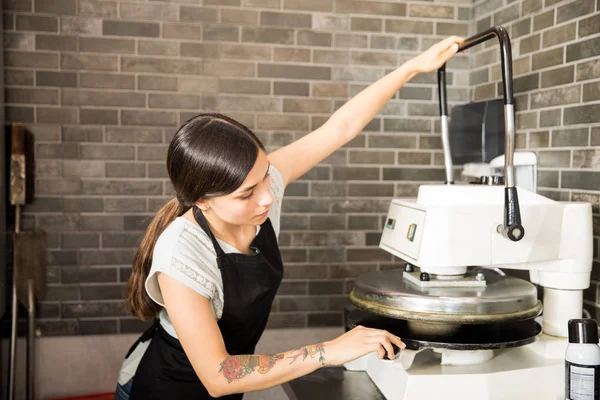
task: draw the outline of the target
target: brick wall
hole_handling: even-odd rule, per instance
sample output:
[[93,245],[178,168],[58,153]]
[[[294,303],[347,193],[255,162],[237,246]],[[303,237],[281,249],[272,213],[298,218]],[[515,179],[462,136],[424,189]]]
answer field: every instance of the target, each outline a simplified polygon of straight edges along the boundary
[[[180,123],[198,111],[214,110],[233,116],[255,131],[270,150],[287,144],[321,125],[334,110],[367,85],[450,33],[466,36],[498,22],[511,27],[514,43],[516,87],[519,92],[519,148],[529,146],[541,151],[543,193],[560,198],[584,198],[598,206],[598,157],[600,121],[592,103],[581,108],[571,104],[573,96],[548,94],[546,90],[578,91],[577,102],[588,103],[598,98],[592,87],[600,72],[597,4],[579,0],[565,21],[565,1],[552,5],[537,1],[490,0],[471,4],[469,0],[387,2],[336,0],[185,0],[169,1],[49,0],[4,0],[6,119],[25,122],[37,137],[37,202],[26,209],[25,227],[44,229],[49,233],[50,262],[47,293],[38,322],[42,335],[136,332],[143,326],[123,310],[121,301],[133,250],[149,217],[172,195],[164,165],[167,144]],[[398,260],[377,248],[383,219],[393,196],[414,196],[420,183],[444,180],[434,74],[423,74],[409,82],[357,138],[287,188],[280,241],[287,270],[268,327],[342,325],[342,310],[354,277],[365,272],[398,266]],[[499,76],[495,49],[475,49],[449,62],[449,104],[494,97]],[[559,49],[567,64],[558,66],[546,49]],[[557,27],[574,25],[575,33],[550,33],[558,16]],[[571,66],[571,84],[555,69]],[[585,293],[590,306],[597,302],[595,288]],[[591,23],[578,14],[596,17]]]
[[[517,117],[517,150],[535,151],[538,155],[539,166],[538,183],[540,193],[556,200],[592,202],[594,217],[594,262],[591,287],[584,292],[584,306],[595,319],[600,320],[600,297],[598,290],[600,275],[599,237],[600,231],[600,1],[590,0],[563,1],[551,0],[524,0],[520,1],[486,0],[473,3],[471,30],[480,31],[491,25],[501,24],[509,29],[513,51],[513,67]],[[470,85],[472,100],[480,100],[499,97],[503,94],[500,85],[501,75],[498,48],[496,43],[493,49],[482,46],[471,49]]]

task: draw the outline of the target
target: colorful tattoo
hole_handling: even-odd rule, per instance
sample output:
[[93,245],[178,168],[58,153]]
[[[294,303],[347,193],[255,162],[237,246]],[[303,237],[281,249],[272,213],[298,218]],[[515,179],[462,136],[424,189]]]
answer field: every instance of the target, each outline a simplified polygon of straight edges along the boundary
[[293,359],[291,363],[295,362],[298,357],[302,356],[303,361],[309,356],[312,358],[319,353],[319,360],[324,367],[325,361],[324,354],[325,350],[323,344],[318,344],[304,347],[295,351],[295,355],[288,357]]
[[258,371],[263,374],[269,372],[275,365],[276,361],[284,358],[284,354],[277,354],[275,355],[239,355],[227,357],[221,364],[219,372],[223,372],[224,376],[230,384],[233,380],[238,380],[250,374],[258,367]]

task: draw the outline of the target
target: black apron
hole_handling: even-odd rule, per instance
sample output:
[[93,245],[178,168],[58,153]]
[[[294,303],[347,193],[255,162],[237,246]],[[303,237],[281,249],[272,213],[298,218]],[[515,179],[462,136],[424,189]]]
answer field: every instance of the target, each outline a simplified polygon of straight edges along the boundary
[[[228,355],[253,354],[257,343],[265,328],[273,300],[283,276],[283,265],[275,234],[269,218],[262,224],[259,232],[249,246],[256,254],[224,253],[211,231],[201,211],[195,206],[193,212],[197,222],[210,238],[217,255],[217,261],[223,281],[224,305],[222,316],[218,323]],[[142,358],[133,378],[130,400],[196,400],[213,399],[197,376],[179,341],[164,330],[160,324],[155,322],[151,328],[142,335],[138,342],[151,337],[152,341]],[[220,397],[220,399],[241,400],[243,393]]]

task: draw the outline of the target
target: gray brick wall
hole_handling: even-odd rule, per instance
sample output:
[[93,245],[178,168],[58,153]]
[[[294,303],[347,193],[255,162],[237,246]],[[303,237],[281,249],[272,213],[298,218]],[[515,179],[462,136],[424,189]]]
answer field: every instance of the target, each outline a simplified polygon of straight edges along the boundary
[[[134,247],[153,211],[172,196],[164,165],[167,144],[179,124],[195,113],[209,109],[233,116],[255,131],[270,150],[285,145],[323,124],[331,113],[368,84],[448,34],[469,35],[500,21],[512,29],[519,104],[519,146],[538,149],[544,166],[539,176],[545,194],[555,197],[592,200],[598,223],[600,124],[596,91],[600,73],[597,3],[592,1],[486,1],[454,0],[435,3],[334,0],[175,0],[171,1],[47,0],[4,0],[4,23],[6,110],[7,120],[25,122],[37,137],[37,201],[25,210],[25,227],[46,229],[49,234],[50,260],[47,296],[41,303],[39,325],[42,335],[61,335],[133,332],[143,327],[122,308],[121,300]],[[418,75],[398,93],[357,138],[287,188],[280,242],[287,269],[268,327],[342,325],[342,311],[354,277],[368,271],[397,267],[400,261],[377,248],[382,222],[392,196],[414,196],[420,183],[444,180],[434,74]],[[498,76],[497,50],[485,47],[455,57],[449,64],[450,105],[496,96]],[[586,302],[592,309],[597,300],[596,287],[586,292]]]
[[[486,0],[473,2],[471,28],[477,31],[494,24],[501,24],[509,29],[512,44],[515,76],[514,82],[517,116],[517,148],[536,152],[539,157],[539,192],[556,200],[585,201],[593,204],[594,260],[591,287],[584,292],[584,306],[594,318],[600,319],[600,257],[599,253],[600,217],[600,1],[590,0],[561,1],[553,0],[522,0],[518,1]],[[471,49],[473,68],[470,73],[471,99],[482,100],[501,96],[501,70],[497,51],[482,46]]]

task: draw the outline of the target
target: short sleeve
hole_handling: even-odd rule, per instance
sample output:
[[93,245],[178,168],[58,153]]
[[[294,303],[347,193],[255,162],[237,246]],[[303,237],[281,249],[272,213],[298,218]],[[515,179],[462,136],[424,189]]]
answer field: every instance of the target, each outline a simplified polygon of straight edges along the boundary
[[210,257],[214,258],[214,254],[200,254],[187,245],[187,238],[183,234],[185,227],[179,224],[181,226],[170,226],[159,238],[154,249],[152,266],[146,281],[146,289],[149,296],[158,304],[164,307],[164,302],[157,279],[157,272],[163,273],[182,283],[201,295],[211,300],[215,297],[216,283],[213,269],[210,264]]
[[271,187],[271,193],[274,198],[274,202],[269,213],[269,217],[275,233],[277,237],[280,230],[280,220],[284,190],[285,188],[283,179],[279,171],[271,164],[269,171]]

